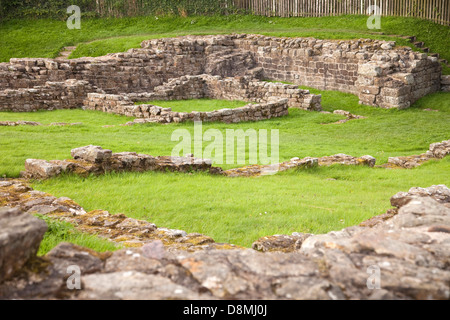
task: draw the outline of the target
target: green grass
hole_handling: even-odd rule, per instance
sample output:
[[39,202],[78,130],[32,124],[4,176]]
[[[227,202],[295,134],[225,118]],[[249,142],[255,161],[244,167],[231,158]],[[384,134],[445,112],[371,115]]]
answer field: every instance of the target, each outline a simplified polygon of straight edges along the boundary
[[399,191],[406,191],[413,186],[427,187],[434,184],[450,183],[450,157],[440,161],[434,161],[414,170],[393,170],[335,166],[310,170],[285,172],[277,175],[257,178],[236,178],[216,177],[203,174],[188,175],[172,173],[167,174],[154,172],[113,174],[85,179],[78,177],[68,176],[34,184],[34,188],[59,196],[68,196],[84,206],[86,210],[105,209],[113,213],[124,213],[132,217],[149,221],[159,226],[180,229],[190,232],[199,232],[210,236],[219,242],[231,243],[250,247],[252,243],[260,237],[275,234],[290,234],[294,232],[323,233],[357,224],[376,215],[382,214],[390,207],[389,198]]
[[[298,232],[322,233],[353,225],[389,209],[389,197],[399,191],[405,191],[414,186],[426,187],[435,184],[450,184],[450,161],[448,157],[440,161],[432,161],[414,170],[392,170],[337,166],[300,171],[291,171],[259,178],[227,178],[201,174],[125,173],[85,178],[66,176],[34,184],[34,188],[60,196],[70,196],[87,210],[102,209],[153,222],[160,226],[204,233],[219,241],[248,246],[260,236]],[[367,16],[351,16],[312,18],[275,18],[240,15],[208,17],[148,17],[113,19],[82,19],[82,30],[68,30],[64,21],[42,20],[13,20],[0,22],[0,62],[15,57],[55,57],[64,46],[78,45],[71,57],[98,56],[140,46],[140,42],[147,39],[192,34],[255,33],[276,36],[340,39],[368,38],[398,41],[397,45],[411,45],[403,39],[388,35],[413,35],[444,58],[450,61],[450,28],[413,18],[382,17],[382,35],[366,29]],[[431,143],[449,139],[450,107],[450,93],[438,93],[424,97],[408,110],[386,110],[359,105],[357,97],[349,94],[310,90],[314,93],[322,93],[322,106],[328,111],[343,109],[368,118],[339,125],[329,124],[344,117],[292,109],[289,116],[260,122],[231,125],[220,123],[203,123],[203,131],[215,128],[225,133],[227,129],[278,129],[280,133],[280,162],[294,157],[321,156],[342,153],[358,156],[369,154],[377,158],[377,164],[385,163],[389,157],[424,153]],[[0,176],[18,177],[27,158],[52,159],[70,158],[70,149],[90,144],[100,145],[115,152],[130,151],[155,155],[169,155],[177,142],[170,141],[174,129],[186,129],[193,135],[193,123],[164,125],[154,124],[131,126],[119,126],[133,119],[94,111],[60,110],[51,112],[21,113],[0,112],[0,120],[31,120],[47,124],[53,122],[83,122],[82,126],[66,127],[0,127]],[[68,241],[100,251],[116,249],[112,244],[96,237],[78,233],[68,224],[50,221],[53,225],[45,237],[39,254],[44,254],[61,241]],[[176,106],[166,105],[177,111],[202,111],[217,108],[210,103],[188,101]],[[224,169],[241,165],[226,164]],[[424,111],[427,107],[440,112]],[[444,73],[450,74],[450,69],[445,68]]]
[[[387,110],[359,105],[357,96],[338,92],[324,92],[317,90],[310,90],[316,93],[322,93],[323,108],[328,111],[343,109],[368,118],[355,120],[339,125],[322,123],[331,123],[344,118],[343,116],[291,109],[289,115],[281,118],[274,118],[266,121],[242,123],[231,125],[223,123],[203,123],[203,132],[209,129],[218,129],[225,135],[227,129],[278,129],[280,136],[280,161],[286,161],[293,157],[324,156],[343,152],[355,156],[369,154],[377,158],[379,164],[387,162],[388,157],[416,154],[426,151],[431,143],[448,139],[449,135],[448,124],[450,120],[450,93],[438,93],[427,96],[418,101],[414,106],[406,110]],[[13,120],[39,121],[43,123],[58,122],[82,122],[84,125],[65,127],[34,127],[30,126],[0,127],[0,176],[17,177],[24,167],[24,163],[27,158],[47,159],[69,159],[71,149],[90,144],[99,145],[117,152],[131,151],[154,155],[170,155],[173,148],[180,142],[170,141],[174,129],[185,129],[194,135],[194,124],[188,123],[167,125],[153,124],[119,127],[133,118],[107,114],[97,111],[69,110],[61,110],[48,112],[20,113],[0,112],[0,121]],[[224,168],[239,167],[237,164],[224,164]],[[427,108],[440,110],[440,112],[423,111]],[[103,125],[116,125],[111,128],[104,128]],[[194,154],[200,158],[203,154]],[[209,144],[205,143],[204,148]]]
[[[336,166],[303,171],[291,171],[259,178],[228,178],[201,174],[125,173],[85,178],[65,176],[34,184],[34,188],[59,196],[68,196],[88,210],[103,209],[156,223],[158,226],[181,229],[191,232],[200,232],[213,237],[217,241],[248,246],[260,236],[296,232],[321,233],[353,225],[384,212],[390,207],[389,198],[399,191],[405,191],[414,186],[427,187],[434,184],[450,184],[450,157],[437,161],[432,161],[414,170],[394,170]],[[431,143],[449,139],[450,93],[437,93],[424,97],[408,110],[387,110],[359,105],[356,95],[310,90],[322,94],[322,103],[325,110],[343,109],[368,118],[340,124],[323,125],[344,118],[338,115],[291,109],[289,116],[259,122],[234,124],[203,123],[203,131],[214,128],[225,134],[227,129],[278,129],[280,134],[280,162],[294,157],[321,156],[343,153],[358,156],[369,154],[377,158],[377,164],[385,163],[388,157],[425,153]],[[0,113],[0,120],[31,120],[44,122],[83,122],[83,126],[65,127],[0,127],[0,174],[12,177],[19,175],[27,158],[52,159],[70,158],[70,149],[90,144],[100,145],[115,152],[130,151],[155,155],[170,155],[172,149],[178,142],[170,141],[174,129],[186,129],[193,135],[193,123],[164,125],[156,124],[129,126],[118,126],[131,118],[91,111],[75,110],[60,111],[28,113]],[[224,168],[237,167],[241,165],[227,164]],[[430,107],[440,112],[423,111]],[[110,129],[102,125],[116,125]]]
[[[366,28],[367,16],[347,16],[312,18],[287,18],[265,17],[246,15],[230,15],[228,16],[174,17],[143,17],[112,19],[83,19],[81,30],[68,30],[65,21],[58,21],[46,19],[34,20],[11,20],[0,23],[0,61],[7,61],[13,57],[56,57],[61,49],[65,46],[79,45],[71,57],[96,56],[125,51],[130,48],[140,47],[140,42],[147,39],[192,34],[255,33],[277,36],[300,37],[313,37],[325,39],[343,39],[366,38],[389,40],[395,40],[400,45],[411,45],[403,39],[387,35],[416,35],[420,41],[424,41],[431,51],[440,53],[443,58],[450,60],[450,49],[448,45],[450,38],[450,31],[448,27],[440,25],[424,20],[414,18],[382,17],[382,30],[375,30],[387,34],[383,36]],[[446,68],[444,72],[449,73],[450,69]]]
[[69,222],[58,221],[42,215],[37,215],[35,216],[45,221],[48,225],[48,229],[44,236],[43,241],[42,241],[38,252],[38,256],[42,256],[46,254],[61,242],[69,242],[84,247],[89,248],[98,252],[113,251],[120,249],[120,246],[113,243],[105,239],[100,238],[94,235],[87,234],[76,231],[72,224],[68,223]]
[[232,109],[244,106],[248,104],[248,102],[241,101],[235,100],[231,101],[229,100],[207,99],[192,99],[188,100],[179,100],[173,101],[157,100],[145,102],[140,102],[136,104],[149,104],[159,106],[165,108],[170,108],[176,112],[186,112],[188,113],[194,111],[202,112],[213,111],[222,109],[227,108]]

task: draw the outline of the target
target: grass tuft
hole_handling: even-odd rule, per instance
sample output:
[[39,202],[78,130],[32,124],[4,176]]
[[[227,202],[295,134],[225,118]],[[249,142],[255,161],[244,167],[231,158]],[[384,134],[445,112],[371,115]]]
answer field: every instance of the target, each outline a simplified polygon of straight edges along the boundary
[[47,223],[48,229],[44,236],[43,241],[42,241],[38,252],[38,256],[42,256],[46,254],[61,242],[67,242],[71,243],[94,250],[98,252],[113,251],[120,249],[120,246],[109,241],[98,237],[94,235],[87,234],[77,231],[71,223],[60,221],[39,214],[34,215]]

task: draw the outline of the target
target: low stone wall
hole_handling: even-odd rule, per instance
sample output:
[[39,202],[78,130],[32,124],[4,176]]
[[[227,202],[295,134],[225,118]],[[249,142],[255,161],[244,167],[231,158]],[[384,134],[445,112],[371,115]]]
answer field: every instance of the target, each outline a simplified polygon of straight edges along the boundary
[[2,91],[0,91],[0,111],[28,112],[32,111],[80,108],[83,104],[84,97],[86,97],[88,92],[93,92],[94,90],[87,81],[67,80],[63,82],[48,82],[43,86],[37,86],[33,88],[10,89]]
[[429,150],[425,153],[419,155],[392,157],[388,158],[388,163],[382,166],[389,168],[404,168],[409,169],[417,167],[430,160],[437,159],[441,159],[445,157],[450,154],[450,140],[446,140],[438,143],[434,143],[430,145]]
[[206,98],[230,100],[240,100],[250,102],[263,103],[283,99],[288,99],[288,107],[314,111],[321,111],[321,95],[312,94],[307,90],[299,89],[297,85],[293,85],[262,81],[249,76],[223,78],[219,76],[211,76],[206,74],[197,76],[186,76],[175,79],[171,79],[163,85],[156,87],[152,93],[136,93],[126,94],[126,96],[135,102],[149,100],[182,100]]
[[164,108],[157,106],[144,104],[140,105],[128,104],[131,102],[127,99],[123,99],[123,96],[115,95],[88,94],[87,105],[84,109],[92,110],[96,110],[140,118],[128,124],[146,123],[151,122],[166,123],[192,121],[215,122],[235,123],[243,121],[259,121],[276,117],[284,116],[288,114],[288,108],[286,99],[264,104],[250,104],[243,107],[232,109],[224,109],[208,112],[195,112],[185,113],[172,111],[171,108]]
[[248,77],[219,79],[219,77],[205,76],[206,80],[206,86],[207,96],[217,99],[236,100],[241,100],[260,103],[278,99],[287,99],[288,103],[288,107],[314,111],[321,111],[321,95],[315,95],[306,90],[299,89],[297,85],[291,85],[279,83],[273,83],[261,81]]
[[374,167],[376,160],[373,156],[367,155],[358,158],[343,154],[338,154],[319,158],[308,157],[301,159],[297,157],[293,158],[289,161],[273,165],[253,165],[240,168],[229,169],[223,172],[227,177],[252,177],[266,175],[293,169],[299,169],[310,168],[320,166],[328,166],[336,164],[344,165],[357,166],[361,165],[370,167]]
[[25,170],[21,174],[22,178],[33,179],[46,179],[54,177],[64,173],[72,173],[83,176],[96,175],[103,174],[107,172],[120,172],[171,171],[183,172],[204,171],[214,174],[222,174],[221,168],[213,168],[211,160],[200,159],[188,156],[184,157],[172,157],[166,156],[155,157],[148,155],[130,152],[114,153],[110,150],[103,149],[98,146],[92,145],[71,150],[71,154],[74,160],[53,160],[49,161],[36,159],[27,159],[25,163]]
[[[352,166],[361,166],[375,167],[376,159],[369,155],[358,157],[343,154],[339,154],[317,158],[309,157],[301,159],[297,157],[282,163],[267,165],[253,165],[230,169],[225,171],[220,167],[212,167],[212,160],[195,158],[191,154],[184,157],[155,157],[148,155],[131,152],[113,153],[98,146],[89,146],[72,149],[73,160],[49,160],[27,159],[25,163],[25,171],[21,173],[22,178],[35,179],[48,179],[64,173],[72,173],[83,176],[102,174],[113,171],[117,172],[130,171],[134,172],[157,171],[176,171],[181,172],[202,171],[232,177],[252,177],[271,174],[288,170],[309,168],[319,166],[328,166],[336,164]],[[390,158],[388,163],[376,167],[409,169],[420,165],[426,161],[433,159],[441,159],[450,154],[450,140],[437,143],[430,144],[429,151],[419,156],[400,157]]]
[[386,108],[407,108],[421,97],[433,92],[439,91],[440,87],[441,66],[436,57],[429,57],[425,54],[414,52],[409,48],[395,48],[395,42],[382,41],[365,39],[342,41],[320,40],[312,38],[281,38],[250,35],[239,35],[235,41],[237,47],[242,50],[252,52],[257,66],[263,68],[263,77],[268,79],[292,82],[296,84],[308,86],[323,90],[334,90],[356,94],[364,104]]
[[[321,96],[311,94],[306,90],[301,90],[296,86],[277,83],[262,82],[249,77],[233,78],[223,78],[216,76],[200,75],[202,76],[187,76],[176,79],[171,79],[167,84],[155,88],[153,93],[137,93],[116,95],[91,93],[85,101],[85,109],[96,110],[140,118],[134,123],[154,122],[165,123],[191,121],[195,121],[235,123],[243,121],[257,121],[288,115],[288,107],[296,107],[308,110],[321,110]],[[189,113],[175,112],[168,108],[151,105],[134,105],[134,102],[148,100],[176,100],[197,99],[206,98],[236,100],[241,100],[260,103],[233,109],[225,109],[208,112],[193,112]]]
[[[0,126],[44,126],[44,125],[39,122],[29,121],[24,121],[21,120],[17,121],[0,121]],[[58,123],[51,123],[45,126],[70,126],[82,125],[82,123],[65,123],[62,122]]]
[[319,40],[311,38],[283,38],[254,35],[217,35],[215,36],[191,36],[143,41],[141,49],[132,49],[124,53],[117,53],[102,57],[67,60],[49,59],[11,59],[9,63],[0,63],[0,90],[26,88],[45,85],[46,81],[64,81],[68,79],[84,80],[108,93],[152,92],[154,88],[163,84],[170,79],[188,75],[206,74],[227,77],[250,75],[257,78],[291,82],[324,90],[335,90],[352,93],[359,96],[361,103],[388,108],[406,108],[422,96],[441,90],[441,66],[436,57],[429,57],[425,54],[414,52],[410,48],[398,47],[392,42],[365,39],[344,41],[334,40]]

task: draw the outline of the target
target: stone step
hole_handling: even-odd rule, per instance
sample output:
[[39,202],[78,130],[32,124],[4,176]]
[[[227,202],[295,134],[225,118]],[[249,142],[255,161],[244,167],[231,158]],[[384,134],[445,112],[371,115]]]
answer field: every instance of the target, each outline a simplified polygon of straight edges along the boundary
[[417,42],[414,42],[414,45],[418,48],[422,48],[424,46],[424,42],[419,42],[421,41]]
[[415,42],[417,40],[416,36],[402,36],[402,38],[407,40],[412,43],[413,42]]
[[71,54],[76,48],[76,46],[67,46],[69,47],[65,47],[61,50],[64,50],[60,52],[58,58],[64,59],[68,59],[68,58]]
[[440,58],[440,54],[438,53],[429,53],[429,56],[438,58],[439,59]]
[[421,49],[426,53],[429,53],[430,51],[431,50],[427,47]]

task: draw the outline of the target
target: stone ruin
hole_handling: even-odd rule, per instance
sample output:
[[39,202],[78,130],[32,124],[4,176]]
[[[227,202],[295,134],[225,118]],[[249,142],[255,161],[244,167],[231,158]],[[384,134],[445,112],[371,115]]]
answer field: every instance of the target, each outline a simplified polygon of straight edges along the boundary
[[434,143],[430,145],[429,150],[422,154],[418,155],[407,156],[399,157],[391,157],[388,159],[388,163],[384,165],[384,167],[391,168],[402,168],[411,169],[417,167],[430,160],[435,159],[442,159],[450,154],[450,140],[446,140],[439,143]]
[[222,174],[222,168],[212,167],[212,161],[208,159],[199,159],[189,155],[185,157],[159,156],[155,157],[150,155],[140,154],[132,152],[112,153],[112,151],[104,149],[98,146],[91,145],[74,149],[71,152],[73,159],[65,160],[53,160],[49,161],[36,159],[27,159],[25,163],[25,171],[21,173],[22,177],[28,179],[46,179],[55,177],[61,174],[75,174],[86,177],[90,175],[96,175],[103,174],[107,172],[143,172],[147,171],[174,172],[187,172],[204,171],[213,174]]
[[[243,121],[258,121],[275,117],[280,117],[288,114],[288,108],[293,107],[305,110],[321,111],[321,96],[310,94],[309,91],[300,89],[296,86],[277,83],[270,83],[257,80],[250,77],[228,78],[222,78],[218,76],[201,75],[197,76],[185,76],[178,79],[172,79],[167,83],[154,89],[153,93],[139,93],[115,95],[107,94],[89,93],[84,103],[84,109],[95,110],[139,118],[130,124],[150,122],[166,123],[192,121],[215,122],[235,123]],[[241,100],[256,103],[233,109],[225,109],[209,112],[195,112],[188,113],[172,111],[171,108],[162,108],[158,106],[145,104],[135,106],[134,102],[154,100],[178,100],[199,99],[206,98],[232,100]]]
[[83,99],[90,92],[94,90],[87,81],[82,81],[71,79],[59,82],[53,82],[47,81],[45,84],[31,88],[9,89],[0,91],[0,111],[29,112],[44,110],[70,109],[79,108],[83,103]]
[[[0,211],[0,299],[135,299],[450,299],[450,190],[444,185],[427,188],[414,188],[391,197],[392,209],[359,225],[323,235],[297,233],[264,237],[256,241],[250,249],[215,241],[206,235],[158,227],[154,224],[101,210],[87,212],[70,198],[58,198],[32,189],[25,180],[0,181]],[[441,74],[441,67],[436,58],[395,46],[393,42],[370,40],[335,41],[306,38],[281,38],[252,35],[225,35],[221,36],[192,36],[144,41],[141,48],[97,58],[84,58],[71,60],[45,59],[11,59],[10,63],[0,63],[0,111],[30,111],[80,108],[100,110],[137,117],[133,123],[154,122],[165,123],[200,120],[225,122],[256,121],[285,115],[289,107],[320,111],[320,97],[293,85],[265,82],[261,80],[286,81],[325,90],[337,90],[358,95],[361,103],[386,108],[406,108],[426,94],[450,88],[450,78]],[[26,160],[24,178],[42,179],[65,173],[85,175],[117,171],[202,171],[230,176],[259,176],[272,169],[263,165],[228,170],[212,167],[210,160],[191,157],[161,157],[131,153],[115,153],[92,145],[72,150],[73,160]],[[113,253],[99,253],[67,243],[60,244],[44,257],[35,256],[46,229],[45,223],[29,215],[35,213],[72,223],[79,231],[99,235],[125,248]],[[133,105],[138,101],[204,98],[243,100],[254,103],[241,108],[208,112],[179,113],[153,105]],[[321,158],[294,158],[278,165],[280,170],[334,164],[375,166],[375,158],[368,156],[358,158],[340,154]],[[440,159],[450,153],[448,140],[431,146],[427,153],[417,156],[391,158],[385,168],[411,168],[431,159]],[[77,264],[82,270],[82,291],[71,291],[66,288],[67,266]],[[380,266],[382,290],[370,290],[367,286],[367,267]],[[25,122],[6,122],[1,125],[39,125]],[[351,120],[359,116],[341,113]]]
[[[248,101],[267,102],[266,98],[271,96],[288,99],[288,106],[319,111],[320,98],[292,87],[262,85],[261,80],[286,81],[323,90],[335,90],[356,94],[362,103],[385,108],[406,108],[420,98],[430,93],[449,89],[448,77],[441,77],[441,67],[437,59],[404,47],[395,47],[395,43],[368,39],[341,41],[306,38],[281,38],[256,35],[235,35],[191,36],[143,41],[140,48],[96,58],[84,58],[69,60],[29,58],[11,59],[9,63],[0,63],[0,111],[28,111],[86,107],[97,108],[90,103],[96,96],[88,97],[88,93],[126,95],[130,97],[141,97],[163,95],[165,99],[180,97],[177,86],[187,86],[189,92],[182,93],[181,97],[200,97],[205,95],[205,91],[197,86],[199,82],[215,82],[205,87],[228,91],[225,98],[232,99],[240,98]],[[144,114],[152,113],[148,107],[142,109],[128,110],[131,114],[138,110]],[[206,96],[216,96],[219,91],[207,90]],[[218,76],[210,79],[200,75]],[[180,118],[171,114],[170,119]],[[172,89],[174,96],[168,97]]]
[[[223,175],[229,177],[255,177],[295,169],[302,169],[323,166],[338,165],[375,167],[376,159],[369,155],[358,157],[343,154],[339,154],[317,158],[307,157],[302,159],[295,157],[286,162],[268,165],[253,165],[225,170],[217,166],[213,166],[213,160],[196,158],[191,154],[182,157],[164,156],[155,156],[130,152],[114,153],[110,150],[91,145],[74,149],[71,152],[73,159],[63,160],[56,160],[26,159],[25,164],[25,170],[21,173],[21,177],[27,179],[48,179],[64,174],[75,174],[80,176],[99,175],[109,172],[144,172],[148,171],[171,172],[181,172],[188,173],[201,171],[216,175]],[[396,168],[411,169],[433,159],[441,159],[450,154],[450,140],[431,144],[428,151],[423,154],[404,157],[390,157],[388,163],[376,166],[377,167],[392,169]]]
[[[159,228],[151,223],[128,218],[122,214],[113,215],[101,210],[87,212],[69,198],[59,198],[31,189],[23,180],[0,181],[0,204],[9,206],[0,210],[0,299],[7,299],[306,299],[336,300],[347,299],[450,299],[450,189],[443,185],[426,188],[413,188],[408,192],[401,192],[390,198],[394,208],[357,226],[321,235],[297,233],[264,237],[256,241],[250,249],[216,242],[210,237],[195,233]],[[125,247],[115,252],[100,253],[68,243],[61,243],[43,257],[36,257],[38,246],[46,230],[44,222],[30,215],[31,212],[73,223],[78,230],[98,235]],[[69,265],[78,265],[81,270],[82,290],[69,290],[66,284]],[[381,288],[373,290],[368,287],[369,268],[380,268]]]

